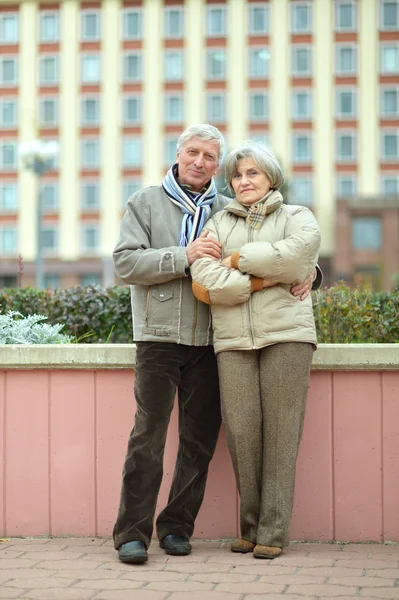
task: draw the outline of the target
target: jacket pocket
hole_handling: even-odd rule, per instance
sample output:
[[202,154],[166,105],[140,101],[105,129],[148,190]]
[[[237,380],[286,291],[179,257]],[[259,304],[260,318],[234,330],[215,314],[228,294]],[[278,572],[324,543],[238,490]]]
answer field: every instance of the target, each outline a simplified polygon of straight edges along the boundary
[[243,320],[241,308],[244,305],[240,305],[232,307],[224,305],[216,306],[215,304],[212,308],[212,321],[215,340],[224,339],[233,339],[242,338],[244,333]]
[[148,325],[171,325],[173,321],[173,298],[174,292],[172,284],[163,284],[165,285],[151,287],[148,293]]

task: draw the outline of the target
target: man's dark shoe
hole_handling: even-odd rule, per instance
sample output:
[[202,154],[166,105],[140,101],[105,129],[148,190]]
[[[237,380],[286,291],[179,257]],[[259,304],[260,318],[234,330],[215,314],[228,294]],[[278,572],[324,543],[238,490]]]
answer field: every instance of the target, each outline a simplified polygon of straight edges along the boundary
[[184,537],[177,535],[173,534],[169,534],[163,538],[160,542],[160,547],[165,550],[166,554],[177,556],[181,556],[190,554],[192,548],[188,540]]
[[121,545],[118,549],[119,560],[125,563],[136,564],[140,564],[146,562],[148,559],[148,557],[145,545],[142,541],[131,541]]

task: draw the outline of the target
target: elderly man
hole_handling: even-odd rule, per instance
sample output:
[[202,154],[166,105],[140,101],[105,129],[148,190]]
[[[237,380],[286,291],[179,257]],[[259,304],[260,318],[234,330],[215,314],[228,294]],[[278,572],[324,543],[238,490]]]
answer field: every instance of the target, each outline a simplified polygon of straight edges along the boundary
[[[179,448],[173,480],[167,505],[157,517],[156,530],[160,545],[170,555],[188,555],[191,551],[190,538],[193,532],[195,520],[203,499],[209,463],[214,453],[221,422],[217,366],[212,344],[212,334],[209,307],[195,299],[191,288],[190,265],[198,258],[211,257],[217,260],[221,257],[221,245],[201,230],[208,218],[227,204],[228,198],[218,194],[213,179],[223,152],[223,137],[217,129],[209,124],[188,127],[178,140],[176,163],[171,168],[160,186],[144,188],[131,197],[122,222],[120,234],[113,256],[117,274],[127,285],[131,283],[134,339],[137,343],[135,378],[135,395],[137,406],[135,425],[130,437],[123,472],[120,506],[113,534],[120,560],[129,563],[142,563],[148,560],[147,551],[151,541],[156,504],[163,472],[163,457],[168,426],[177,389],[179,409]],[[303,298],[310,292],[310,281],[291,290]]]

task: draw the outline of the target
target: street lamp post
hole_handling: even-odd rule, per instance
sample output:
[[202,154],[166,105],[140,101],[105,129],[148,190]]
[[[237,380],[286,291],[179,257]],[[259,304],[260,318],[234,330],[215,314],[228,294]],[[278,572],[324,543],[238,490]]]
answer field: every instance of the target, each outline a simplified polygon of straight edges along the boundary
[[36,220],[37,248],[35,265],[36,267],[36,287],[40,289],[44,287],[44,276],[42,254],[42,205],[41,188],[40,184],[42,175],[53,168],[53,159],[58,155],[58,142],[44,141],[37,139],[20,144],[19,149],[19,154],[25,167],[35,173],[38,183]]

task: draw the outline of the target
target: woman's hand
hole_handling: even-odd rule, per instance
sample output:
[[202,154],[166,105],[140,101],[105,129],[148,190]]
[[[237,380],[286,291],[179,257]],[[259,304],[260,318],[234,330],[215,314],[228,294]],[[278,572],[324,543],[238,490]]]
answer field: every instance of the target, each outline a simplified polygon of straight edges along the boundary
[[291,293],[302,301],[306,299],[310,293],[314,279],[317,274],[316,269],[312,274],[307,277],[302,283],[296,284],[291,286]]

